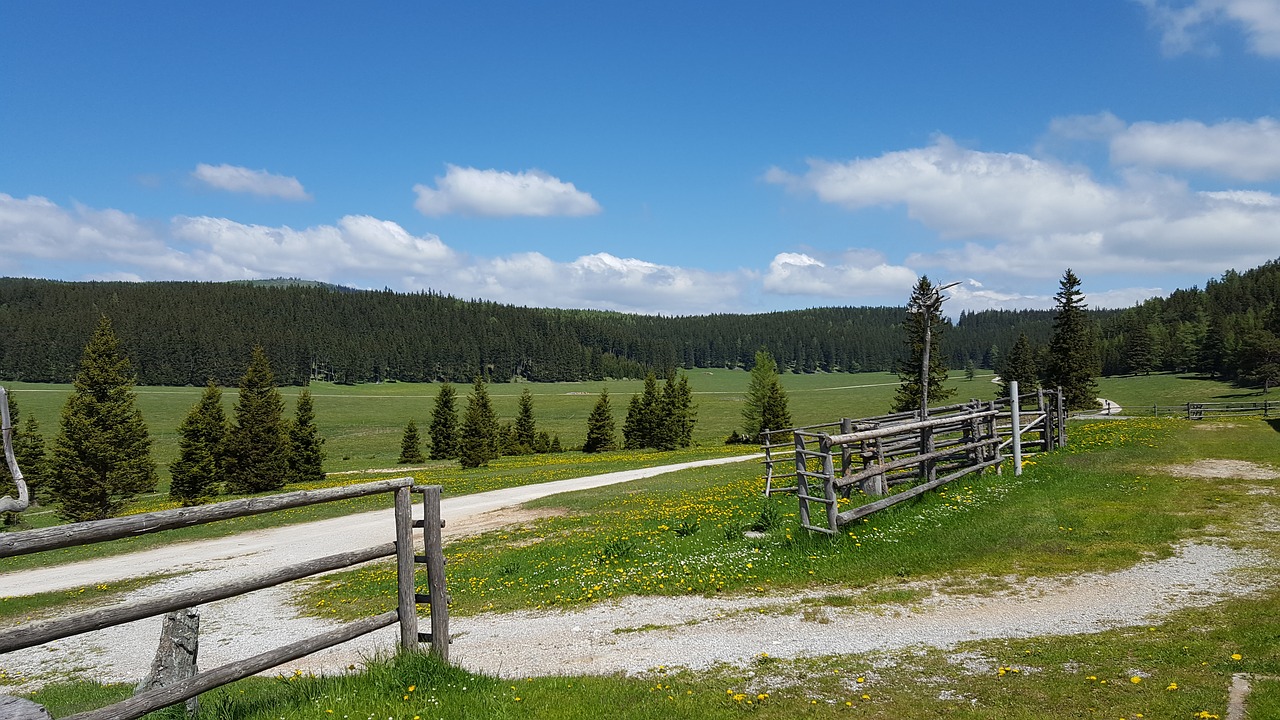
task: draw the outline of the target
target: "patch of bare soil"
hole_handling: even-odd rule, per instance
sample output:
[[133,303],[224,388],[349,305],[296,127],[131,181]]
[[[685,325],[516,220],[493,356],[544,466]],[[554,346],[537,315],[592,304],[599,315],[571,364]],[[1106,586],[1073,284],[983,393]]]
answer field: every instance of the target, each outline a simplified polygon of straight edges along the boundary
[[447,542],[451,540],[483,533],[505,527],[528,524],[540,519],[567,515],[568,511],[563,508],[535,508],[516,507],[512,508],[504,508],[476,515],[466,516],[458,520],[448,522],[441,532],[442,539]]
[[1242,427],[1241,423],[1227,422],[1199,422],[1191,425],[1191,427],[1197,430],[1222,430]]
[[1224,478],[1250,480],[1268,480],[1280,478],[1280,472],[1271,467],[1247,461],[1218,459],[1203,459],[1187,465],[1172,465],[1161,468],[1162,472],[1179,477],[1190,478]]

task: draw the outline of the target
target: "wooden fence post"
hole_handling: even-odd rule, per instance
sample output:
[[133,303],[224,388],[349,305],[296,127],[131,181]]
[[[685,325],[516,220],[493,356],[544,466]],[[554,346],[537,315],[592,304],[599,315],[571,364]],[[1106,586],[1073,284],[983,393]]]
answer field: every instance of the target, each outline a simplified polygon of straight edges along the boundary
[[1020,402],[1018,384],[1016,380],[1009,381],[1011,405],[1011,437],[1015,476],[1020,476],[1022,472],[1022,460]]
[[773,474],[772,439],[769,429],[762,429],[758,438],[763,442],[765,473],[766,484],[764,493],[765,497],[771,496],[771,485]]
[[810,526],[810,516],[808,503],[809,489],[806,475],[808,470],[804,437],[798,432],[794,432],[794,438],[795,456],[794,456],[799,514],[801,526]]
[[[846,477],[852,473],[852,462],[853,448],[851,444],[846,444],[842,446],[842,455],[841,476]],[[842,418],[840,426],[840,434],[848,434],[852,433],[852,420],[848,418]]]
[[1057,438],[1059,448],[1065,448],[1067,445],[1066,420],[1066,411],[1065,400],[1062,389],[1060,385],[1056,390],[1057,421],[1058,425]]
[[395,489],[395,516],[398,600],[397,605],[399,615],[400,643],[401,650],[409,651],[418,649],[418,621],[415,597],[415,562],[412,535],[412,501],[411,488],[406,486]]
[[[833,534],[838,531],[837,517],[838,511],[837,497],[835,487],[835,478],[834,463],[831,451],[830,439],[824,434],[820,446],[823,453],[824,495],[826,502],[828,527]],[[847,448],[847,445],[841,447]]]
[[436,485],[423,488],[424,502],[424,553],[426,557],[429,591],[431,632],[430,636],[431,654],[446,662],[449,658],[449,645],[450,641],[448,600],[441,529],[444,525],[441,515],[440,503],[442,490],[440,486]]

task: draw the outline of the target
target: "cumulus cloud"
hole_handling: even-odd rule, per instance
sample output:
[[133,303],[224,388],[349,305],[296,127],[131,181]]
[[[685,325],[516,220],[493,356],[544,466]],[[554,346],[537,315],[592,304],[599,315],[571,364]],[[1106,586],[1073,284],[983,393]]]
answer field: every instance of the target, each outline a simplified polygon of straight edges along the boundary
[[1150,21],[1161,33],[1163,50],[1168,56],[1194,52],[1213,54],[1219,50],[1209,36],[1212,28],[1225,24],[1235,25],[1244,33],[1250,50],[1263,57],[1280,57],[1280,6],[1273,0],[1195,0],[1189,3],[1173,3],[1166,0],[1136,0],[1148,10]]
[[193,178],[215,189],[294,201],[310,200],[311,196],[295,177],[273,174],[263,170],[257,170],[225,164],[215,166],[200,163],[191,174]]
[[915,273],[906,267],[887,264],[878,253],[854,250],[846,253],[835,261],[828,263],[803,253],[786,252],[775,255],[762,279],[765,291],[783,295],[798,295],[849,300],[847,299],[893,296],[906,297],[917,278]]
[[1210,125],[1190,120],[1165,123],[1137,122],[1113,134],[1110,142],[1113,162],[1159,168],[1209,171],[1232,179],[1258,181],[1280,177],[1280,122],[1267,116],[1251,122],[1232,120]]
[[[1275,257],[1274,229],[1280,221],[1280,198],[1262,191],[1193,191],[1181,180],[1136,169],[1122,172],[1118,183],[1096,181],[1087,171],[1018,153],[968,151],[942,136],[926,147],[887,153],[879,157],[841,162],[812,160],[806,173],[794,174],[774,168],[765,179],[851,209],[873,206],[903,206],[908,214],[947,239],[963,240],[963,244],[909,255],[904,264],[917,268],[943,267],[956,272],[1047,278],[1058,276],[1065,266],[1093,273],[1159,272],[1202,273],[1250,267]],[[814,272],[805,265],[789,270]]]
[[415,207],[427,217],[454,214],[503,217],[512,216],[585,216],[600,213],[602,208],[590,194],[577,189],[574,185],[538,170],[530,170],[514,173],[492,169],[484,170],[448,165],[446,174],[435,178],[436,188],[420,184],[414,186],[417,197]]
[[750,302],[745,294],[759,282],[756,274],[746,270],[718,272],[667,265],[602,253],[588,254],[569,261],[557,261],[535,252],[496,257],[475,257],[448,247],[437,235],[416,235],[394,222],[363,215],[344,216],[335,223],[302,228],[248,224],[220,217],[175,217],[168,223],[149,223],[117,210],[96,210],[80,206],[68,210],[43,197],[16,198],[0,193],[0,269],[9,274],[77,279],[159,280],[164,279],[224,280],[295,276],[363,287],[390,285],[405,290],[430,289],[451,294],[533,306],[594,308],[669,315],[738,311]]

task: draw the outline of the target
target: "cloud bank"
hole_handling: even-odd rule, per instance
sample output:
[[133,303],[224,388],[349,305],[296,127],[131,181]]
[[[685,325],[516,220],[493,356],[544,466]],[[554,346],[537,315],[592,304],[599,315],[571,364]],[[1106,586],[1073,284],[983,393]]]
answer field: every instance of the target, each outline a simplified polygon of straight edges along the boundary
[[589,193],[579,191],[574,185],[538,170],[530,170],[513,173],[492,169],[484,170],[448,165],[446,174],[435,178],[436,188],[420,184],[414,186],[417,197],[415,207],[425,216],[439,216],[451,214],[497,217],[524,216],[542,217],[557,216],[584,216],[598,214],[602,208]]
[[261,197],[276,198],[293,201],[311,200],[311,196],[296,178],[269,173],[265,170],[254,170],[243,167],[224,164],[215,166],[202,163],[190,174],[193,178],[209,187],[223,191],[253,194]]
[[1175,3],[1164,0],[1135,0],[1147,9],[1151,23],[1161,32],[1163,53],[1173,56],[1191,52],[1216,55],[1218,49],[1209,36],[1212,29],[1222,25],[1235,26],[1243,32],[1250,51],[1262,57],[1275,58],[1280,57],[1280,5],[1272,0],[1198,0]]

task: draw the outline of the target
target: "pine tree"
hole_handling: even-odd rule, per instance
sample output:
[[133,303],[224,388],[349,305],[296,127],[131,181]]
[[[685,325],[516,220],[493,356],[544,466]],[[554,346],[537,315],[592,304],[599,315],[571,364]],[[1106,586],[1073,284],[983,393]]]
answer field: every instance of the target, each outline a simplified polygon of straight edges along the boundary
[[312,482],[323,481],[326,477],[323,467],[324,453],[322,449],[325,439],[320,436],[315,421],[313,400],[310,391],[304,388],[299,394],[296,404],[295,417],[288,425],[287,430],[289,441],[289,475],[288,482]]
[[254,348],[250,362],[239,383],[239,396],[234,409],[234,424],[229,432],[226,445],[226,489],[228,493],[245,494],[279,490],[289,478],[289,441],[283,418],[283,401],[276,385],[269,361],[261,346]]
[[443,382],[435,399],[429,431],[431,443],[430,459],[451,459],[459,457],[458,420],[456,406],[456,390],[452,384]]
[[598,400],[589,416],[586,437],[582,452],[593,453],[616,449],[616,428],[608,396],[607,387],[601,393]]
[[459,459],[462,468],[471,468],[485,466],[499,454],[498,424],[489,397],[484,379],[478,375],[473,384],[473,390],[463,417],[459,441]]
[[103,316],[84,350],[72,392],[63,409],[51,465],[50,488],[61,506],[60,515],[71,521],[103,519],[116,515],[133,496],[156,489],[157,476],[150,452],[151,440],[141,414],[137,408],[130,363],[121,352],[109,318]]
[[179,426],[179,458],[170,465],[171,480],[169,496],[187,506],[199,504],[217,495],[225,464],[224,444],[228,431],[228,423],[222,405],[221,389],[211,380],[198,401]]
[[513,431],[513,444],[514,454],[529,454],[534,452],[537,441],[537,434],[536,425],[533,413],[533,399],[530,390],[526,388],[520,397],[518,412]]
[[914,288],[908,303],[908,314],[903,323],[908,351],[908,359],[899,364],[897,372],[901,382],[893,401],[893,411],[900,412],[919,410],[924,396],[921,381],[921,370],[924,362],[927,335],[929,339],[929,357],[927,373],[927,396],[929,404],[936,404],[951,397],[955,391],[944,386],[948,373],[940,340],[944,326],[936,298],[938,292],[926,276],[922,276]]
[[628,449],[653,448],[659,447],[661,428],[661,402],[655,374],[650,372],[646,377],[644,388],[640,395],[632,397],[623,429],[624,447]]
[[416,422],[410,418],[405,428],[402,438],[400,455],[398,459],[398,464],[417,464],[425,461],[421,448],[421,442]]
[[787,406],[787,395],[781,385],[777,364],[773,356],[766,350],[762,349],[756,352],[748,389],[742,412],[743,428],[747,436],[753,440],[758,439],[762,430],[780,430],[790,428],[792,422]]
[[15,427],[14,444],[15,458],[28,485],[31,501],[44,505],[49,499],[48,476],[48,460],[45,441],[41,433],[37,419],[32,415],[28,415],[24,418],[20,434]]
[[1039,373],[1036,361],[1036,353],[1025,334],[1021,334],[1015,344],[1003,360],[1003,366],[999,369],[1000,381],[997,393],[998,399],[1008,397],[1010,392],[1010,382],[1016,381],[1019,386],[1019,394],[1034,392],[1038,387],[1038,381]]
[[965,361],[964,373],[966,381],[972,382],[976,376],[976,366],[972,358]]
[[1097,372],[1098,358],[1092,325],[1086,313],[1080,279],[1068,268],[1060,282],[1060,290],[1055,296],[1057,312],[1054,321],[1045,376],[1048,387],[1061,387],[1068,409],[1088,409],[1097,407],[1097,391],[1095,379]]

